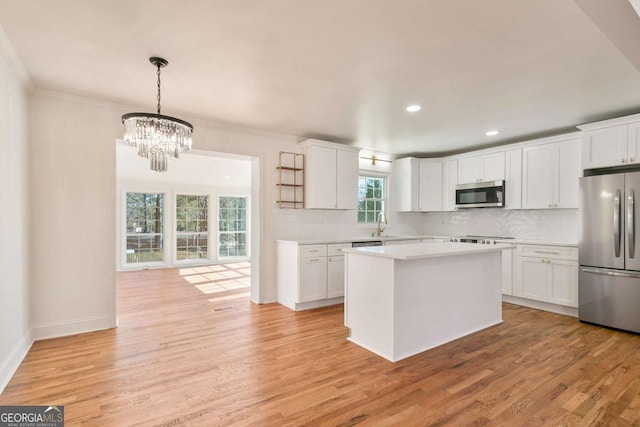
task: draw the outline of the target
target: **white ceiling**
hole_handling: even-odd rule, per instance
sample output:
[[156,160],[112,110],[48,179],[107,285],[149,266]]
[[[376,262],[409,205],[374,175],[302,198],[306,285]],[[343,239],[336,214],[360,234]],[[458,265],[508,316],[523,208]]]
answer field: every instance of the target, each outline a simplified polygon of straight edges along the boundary
[[[640,61],[636,60],[640,19],[627,0],[268,0],[0,0],[0,22],[36,87],[140,106],[143,111],[154,112],[156,100],[155,68],[147,62],[149,56],[163,56],[171,63],[162,71],[162,103],[164,114],[193,116],[304,137],[312,137],[357,145],[395,154],[453,152],[572,130],[578,124],[640,111]],[[424,106],[420,113],[408,114],[403,109],[414,102]],[[486,130],[499,129],[497,137],[485,137]],[[193,147],[198,148],[196,127]]]

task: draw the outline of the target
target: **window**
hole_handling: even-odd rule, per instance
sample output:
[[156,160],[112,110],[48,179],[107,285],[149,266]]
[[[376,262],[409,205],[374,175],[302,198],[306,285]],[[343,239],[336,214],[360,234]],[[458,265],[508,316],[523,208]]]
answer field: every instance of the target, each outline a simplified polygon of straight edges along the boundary
[[248,197],[235,197],[219,196],[218,201],[219,212],[218,227],[218,237],[219,242],[218,255],[220,258],[229,257],[242,257],[247,256],[247,213]]
[[358,223],[376,223],[380,212],[384,212],[385,208],[385,201],[386,193],[385,188],[386,182],[386,178],[381,176],[369,176],[361,175],[359,178]]
[[164,235],[163,231],[164,211],[164,193],[131,193],[127,192],[126,197],[126,263],[141,263],[160,262],[164,261]]
[[209,238],[208,215],[208,196],[204,195],[191,195],[177,194],[176,199],[176,260],[180,261],[208,259],[208,244]]

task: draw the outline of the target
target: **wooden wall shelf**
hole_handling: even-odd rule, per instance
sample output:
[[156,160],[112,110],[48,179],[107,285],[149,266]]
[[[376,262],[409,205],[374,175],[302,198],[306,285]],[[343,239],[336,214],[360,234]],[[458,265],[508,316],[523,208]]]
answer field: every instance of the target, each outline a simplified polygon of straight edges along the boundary
[[303,154],[280,151],[277,169],[277,180],[278,192],[277,201],[279,208],[294,208],[292,209],[304,208],[304,164],[305,162]]

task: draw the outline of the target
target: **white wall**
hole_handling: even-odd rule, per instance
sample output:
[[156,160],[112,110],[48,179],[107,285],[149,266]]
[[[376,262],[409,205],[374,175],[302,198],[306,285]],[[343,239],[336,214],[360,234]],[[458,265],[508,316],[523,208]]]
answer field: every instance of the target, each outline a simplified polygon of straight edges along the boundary
[[30,134],[30,156],[31,258],[32,295],[30,299],[32,330],[35,339],[109,328],[116,325],[115,294],[115,138],[121,130],[119,109],[86,100],[46,93],[36,93],[31,97]]
[[[28,271],[30,262],[28,251],[28,227],[29,219],[28,196],[27,127],[27,95],[19,77],[12,67],[7,48],[0,43],[0,392],[3,390],[32,343],[29,331],[29,309],[28,305],[29,287]],[[0,34],[0,38],[4,38],[4,34]]]

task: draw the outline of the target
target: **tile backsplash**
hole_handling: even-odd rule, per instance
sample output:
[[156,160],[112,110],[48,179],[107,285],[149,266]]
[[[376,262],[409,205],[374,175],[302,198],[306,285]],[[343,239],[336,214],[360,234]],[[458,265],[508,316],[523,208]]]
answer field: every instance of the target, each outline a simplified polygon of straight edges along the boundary
[[[439,235],[446,236],[479,235],[511,237],[523,239],[544,240],[563,242],[578,242],[578,209],[538,210],[511,210],[486,208],[484,209],[468,209],[454,212],[410,213],[401,213],[391,212],[384,234],[393,235]],[[274,209],[274,227],[278,239],[288,239],[357,238],[368,237],[375,228],[375,223],[365,226],[356,224],[356,211],[291,209]]]
[[569,242],[578,242],[578,209],[538,210],[513,210],[484,208],[486,209],[472,209],[450,212],[416,213],[402,213],[398,215],[403,223],[409,225],[421,234],[444,235],[450,236],[461,235],[479,235],[513,237],[515,238]]

